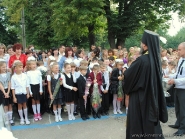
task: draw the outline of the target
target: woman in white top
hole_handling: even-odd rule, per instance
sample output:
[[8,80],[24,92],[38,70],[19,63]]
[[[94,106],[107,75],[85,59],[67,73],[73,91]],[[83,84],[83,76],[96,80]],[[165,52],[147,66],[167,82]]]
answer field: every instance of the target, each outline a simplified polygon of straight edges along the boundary
[[54,61],[59,62],[60,58],[59,60],[59,53],[58,48],[53,48],[52,51],[52,55],[48,57],[48,65],[50,65],[51,61],[52,61],[56,60]]
[[4,44],[0,43],[0,61],[5,61],[8,66],[9,57],[10,58],[9,54],[4,53],[6,52],[6,46]]

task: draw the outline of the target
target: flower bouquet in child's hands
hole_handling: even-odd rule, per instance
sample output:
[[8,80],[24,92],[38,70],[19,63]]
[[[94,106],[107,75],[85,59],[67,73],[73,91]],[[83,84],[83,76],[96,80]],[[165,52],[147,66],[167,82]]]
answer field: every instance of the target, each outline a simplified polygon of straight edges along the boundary
[[[87,97],[89,94],[89,89],[92,83],[91,78],[90,80],[90,76],[86,81],[85,94]],[[85,108],[86,106],[87,100],[85,100]]]
[[52,104],[55,99],[55,98],[57,95],[61,85],[61,83],[63,79],[61,78],[59,78],[56,84],[53,94],[53,98],[50,102],[49,108],[50,107],[51,107]]
[[42,75],[42,80],[45,80],[47,72],[47,68],[43,66],[39,66],[41,67],[38,67],[38,71],[39,69]]
[[100,107],[101,107],[101,103],[102,99],[101,98],[101,94],[99,92],[98,88],[98,84],[96,84],[98,83],[94,84],[93,88],[93,92],[91,98],[92,107],[96,113],[97,113]]
[[123,92],[122,85],[122,81],[119,81],[118,91],[118,95],[117,99],[118,101],[122,101],[123,99]]

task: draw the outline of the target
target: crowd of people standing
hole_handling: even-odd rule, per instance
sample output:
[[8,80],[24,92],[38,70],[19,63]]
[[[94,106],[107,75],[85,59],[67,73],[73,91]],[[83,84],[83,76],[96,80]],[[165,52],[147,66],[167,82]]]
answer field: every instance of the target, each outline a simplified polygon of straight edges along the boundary
[[[13,113],[12,103],[17,103],[17,108],[20,118],[20,124],[30,124],[28,117],[28,111],[32,111],[35,122],[36,121],[42,120],[41,107],[55,115],[55,121],[58,122],[63,120],[62,111],[67,110],[69,120],[75,120],[75,116],[80,112],[80,115],[83,120],[87,120],[92,113],[93,118],[101,118],[102,115],[109,115],[109,107],[113,105],[113,114],[123,114],[121,109],[124,105],[126,108],[126,114],[127,114],[129,102],[129,96],[125,94],[121,100],[117,98],[119,92],[118,88],[120,80],[124,85],[124,78],[123,74],[130,66],[140,55],[140,47],[132,47],[128,50],[118,45],[118,49],[102,49],[92,44],[91,49],[87,54],[84,49],[80,49],[76,46],[70,47],[60,46],[47,51],[42,51],[36,52],[33,45],[30,45],[24,52],[22,45],[18,43],[6,46],[0,43],[0,101],[3,105],[7,116],[11,125],[13,126],[14,122],[12,117]],[[161,57],[163,69],[163,74],[164,76],[170,73],[174,73],[175,71],[178,59],[176,50],[171,49],[167,50],[161,48]],[[96,112],[92,107],[91,100],[91,96],[94,90],[94,85],[97,84],[99,94],[101,94],[101,107]],[[88,91],[88,96],[85,92],[87,79],[91,81],[91,85]],[[173,99],[169,101],[169,106],[173,106],[174,102]],[[52,100],[52,107],[49,109],[49,105]],[[56,85],[60,80],[60,86]],[[47,95],[43,101],[43,95]],[[40,69],[45,69],[44,72]],[[57,91],[56,95],[53,93]]]

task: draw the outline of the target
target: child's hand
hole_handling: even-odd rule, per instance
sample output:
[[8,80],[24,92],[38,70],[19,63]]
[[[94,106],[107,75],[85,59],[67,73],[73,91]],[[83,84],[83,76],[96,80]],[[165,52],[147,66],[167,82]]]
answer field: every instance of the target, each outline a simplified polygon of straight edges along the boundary
[[27,99],[28,99],[30,95],[29,94],[28,92],[27,94]]
[[108,94],[108,90],[104,90],[105,95],[107,92]]
[[53,99],[53,95],[51,93],[50,98],[52,101]]
[[76,91],[79,90],[75,87],[74,86],[72,90]]
[[60,81],[60,85],[64,84],[62,83],[64,82]]
[[118,76],[118,80],[121,80],[122,77],[120,76]]
[[97,80],[92,81],[95,83],[93,84],[97,83]]
[[17,103],[17,100],[15,96],[13,99],[14,104],[15,103]]
[[40,92],[40,95],[44,94],[42,93],[44,92]]
[[87,96],[85,95],[84,94],[83,99],[86,100]]

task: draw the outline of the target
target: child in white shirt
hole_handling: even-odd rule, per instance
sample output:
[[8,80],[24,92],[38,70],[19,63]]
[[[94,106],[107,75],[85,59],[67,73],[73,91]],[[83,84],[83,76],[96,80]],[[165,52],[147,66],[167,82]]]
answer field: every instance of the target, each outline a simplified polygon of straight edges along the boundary
[[[14,103],[18,103],[18,109],[19,115],[21,119],[20,120],[20,124],[22,125],[26,123],[27,125],[31,123],[30,122],[28,119],[27,111],[27,107],[26,103],[28,98],[29,98],[29,84],[28,79],[26,75],[27,74],[22,73],[23,69],[23,63],[21,62],[22,61],[16,60],[13,65],[14,66],[12,66],[15,73],[13,75],[11,79],[11,86],[13,97],[13,99]],[[24,120],[23,113],[24,112],[25,119]],[[22,109],[23,107],[23,111]]]

